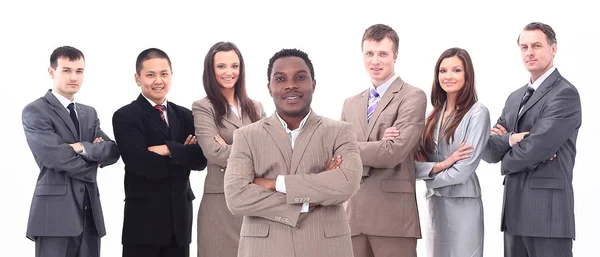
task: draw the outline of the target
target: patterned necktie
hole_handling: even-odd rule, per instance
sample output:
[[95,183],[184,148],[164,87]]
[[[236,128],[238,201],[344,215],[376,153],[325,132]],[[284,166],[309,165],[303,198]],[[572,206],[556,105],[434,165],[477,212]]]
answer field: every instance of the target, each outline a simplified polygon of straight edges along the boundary
[[70,103],[67,107],[69,110],[70,117],[76,129],[78,137],[80,135],[80,131],[79,124],[76,113],[74,109],[74,103]]
[[167,124],[165,120],[165,114],[164,116],[165,106],[163,105],[155,105],[154,108],[160,112],[160,116],[163,121],[165,121],[165,124]]
[[371,89],[370,91],[370,95],[368,103],[367,118],[367,122],[369,123],[372,116],[377,106],[379,99],[379,95],[375,89]]
[[522,109],[525,105],[528,100],[529,100],[532,95],[534,91],[535,90],[531,87],[528,87],[522,100],[519,109],[519,113],[520,113]]

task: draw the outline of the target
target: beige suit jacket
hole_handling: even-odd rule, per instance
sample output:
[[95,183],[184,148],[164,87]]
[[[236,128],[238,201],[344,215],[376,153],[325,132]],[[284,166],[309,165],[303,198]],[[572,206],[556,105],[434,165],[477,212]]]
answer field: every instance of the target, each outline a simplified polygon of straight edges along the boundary
[[[193,103],[192,110],[194,118],[195,132],[198,141],[208,162],[207,171],[207,176],[205,180],[204,193],[224,193],[223,183],[224,173],[231,150],[231,144],[233,140],[233,132],[240,127],[253,123],[250,119],[249,115],[242,113],[241,121],[234,113],[230,112],[223,119],[223,127],[217,125],[214,121],[215,114],[213,105],[208,98],[204,98]],[[255,107],[262,119],[266,116],[261,102],[254,101]],[[215,135],[220,135],[228,145],[222,145],[214,139]]]
[[[234,141],[225,176],[225,195],[228,207],[234,215],[245,215],[240,235],[238,257],[281,257],[292,256],[315,257],[344,257],[353,256],[349,224],[342,204],[358,191],[361,175],[362,165],[356,143],[356,135],[349,124],[320,117],[311,112],[292,149],[290,136],[286,133],[281,123],[275,115],[234,131]],[[279,175],[285,175],[286,194],[270,191],[252,183],[255,178],[275,178]],[[337,155],[341,155],[344,160],[339,168],[324,172],[327,162]],[[302,204],[306,202],[319,205],[310,208],[309,213],[300,213]]]
[[[351,123],[357,135],[358,145],[363,166],[363,182],[359,191],[347,204],[347,211],[350,221],[352,235],[366,234],[380,236],[421,238],[419,219],[415,191],[415,167],[414,160],[415,152],[424,129],[424,125],[426,105],[426,97],[423,91],[408,84],[397,78],[390,86],[380,100],[372,117],[371,122],[367,123],[367,108],[369,95],[369,89],[345,100],[341,120]],[[393,126],[400,130],[400,134],[396,139],[382,141],[384,130]]]

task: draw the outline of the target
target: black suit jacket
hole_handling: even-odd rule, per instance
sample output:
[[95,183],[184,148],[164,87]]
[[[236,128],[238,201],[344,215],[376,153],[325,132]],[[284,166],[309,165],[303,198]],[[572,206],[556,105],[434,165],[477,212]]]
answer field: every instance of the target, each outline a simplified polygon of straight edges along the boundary
[[[189,179],[190,170],[201,170],[205,168],[207,162],[198,144],[187,145],[183,144],[188,135],[194,135],[194,125],[191,111],[171,102],[167,103],[167,115],[169,126],[160,118],[160,113],[140,94],[138,98],[130,104],[119,109],[113,116],[113,124],[114,134],[125,165],[125,204],[122,243],[164,246],[168,244],[174,235],[179,245],[185,245],[191,243],[192,213],[192,201],[195,197],[190,186]],[[170,157],[161,156],[146,149],[150,146],[164,145],[166,143],[171,153]]]

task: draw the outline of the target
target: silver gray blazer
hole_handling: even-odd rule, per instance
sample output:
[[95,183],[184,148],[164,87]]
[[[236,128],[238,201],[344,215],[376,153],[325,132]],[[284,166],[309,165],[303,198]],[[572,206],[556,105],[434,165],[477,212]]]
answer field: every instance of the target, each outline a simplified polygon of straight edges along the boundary
[[[441,122],[441,114],[434,130],[434,134],[435,152],[427,155],[428,162],[415,162],[417,179],[421,179],[425,180],[427,188],[427,197],[434,195],[448,197],[481,197],[481,190],[478,178],[475,172],[480,162],[483,152],[486,148],[491,128],[489,110],[477,101],[470,109],[461,121],[454,134],[454,140],[448,145],[445,138],[439,139],[439,135]],[[461,143],[465,138],[467,145],[473,145],[473,152],[471,157],[457,162],[451,167],[433,176],[428,176],[435,163],[445,160],[449,156],[456,151]]]

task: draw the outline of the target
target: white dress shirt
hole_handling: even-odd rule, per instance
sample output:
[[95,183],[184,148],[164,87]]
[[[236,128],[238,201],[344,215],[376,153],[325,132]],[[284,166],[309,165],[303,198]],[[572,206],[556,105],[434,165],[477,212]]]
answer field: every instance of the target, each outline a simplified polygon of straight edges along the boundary
[[[165,120],[166,124],[167,122],[167,126],[169,125],[167,111],[167,100],[165,99],[163,103],[160,104],[161,105],[163,105],[165,107],[163,111],[162,110]],[[159,105],[154,102],[142,94],[146,99],[152,106],[154,109],[154,106]]]
[[[74,105],[74,110],[76,114],[77,118],[78,116],[76,109],[76,105],[78,105],[73,101],[75,100],[72,101],[54,91],[55,90],[51,90],[51,93],[58,99],[61,104],[65,109],[68,115],[69,114],[70,116],[70,110],[66,107],[70,104],[73,103]],[[88,157],[85,149],[83,145],[84,144],[81,144],[82,148],[82,152],[78,154],[80,154],[86,157]]]

